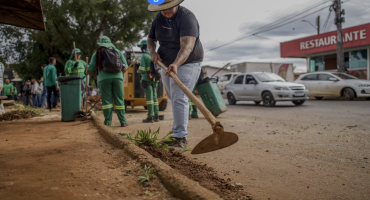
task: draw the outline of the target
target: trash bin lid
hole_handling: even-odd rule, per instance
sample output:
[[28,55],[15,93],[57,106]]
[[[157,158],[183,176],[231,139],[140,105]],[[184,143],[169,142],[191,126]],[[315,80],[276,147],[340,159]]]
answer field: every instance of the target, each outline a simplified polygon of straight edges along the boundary
[[61,76],[57,78],[57,81],[62,83],[71,81],[76,80],[83,79],[82,77],[78,76]]

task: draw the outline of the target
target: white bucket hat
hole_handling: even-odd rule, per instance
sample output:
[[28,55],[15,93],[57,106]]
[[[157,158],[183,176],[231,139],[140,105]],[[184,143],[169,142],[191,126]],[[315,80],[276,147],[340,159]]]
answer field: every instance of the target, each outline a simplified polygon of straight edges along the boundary
[[166,10],[174,7],[182,3],[185,0],[165,0],[164,3],[163,3],[159,5],[151,4],[148,6],[148,10],[151,12],[154,12]]

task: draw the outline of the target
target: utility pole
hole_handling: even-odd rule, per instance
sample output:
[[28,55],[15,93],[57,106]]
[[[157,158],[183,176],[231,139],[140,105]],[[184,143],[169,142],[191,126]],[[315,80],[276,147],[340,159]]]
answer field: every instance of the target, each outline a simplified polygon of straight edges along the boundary
[[316,23],[317,27],[317,34],[320,34],[320,16],[318,16],[317,19]]
[[344,62],[343,43],[343,42],[342,23],[345,21],[343,17],[342,19],[342,15],[344,15],[344,10],[342,10],[341,1],[342,0],[334,0],[333,8],[336,13],[336,16],[335,23],[337,27],[337,66],[338,72],[346,72],[347,70],[345,69]]

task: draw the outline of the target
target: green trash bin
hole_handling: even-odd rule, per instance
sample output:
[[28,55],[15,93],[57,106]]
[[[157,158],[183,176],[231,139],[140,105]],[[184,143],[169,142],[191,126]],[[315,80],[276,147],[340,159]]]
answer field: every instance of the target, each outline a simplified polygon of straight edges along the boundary
[[207,83],[202,83],[197,85],[196,88],[198,90],[198,94],[200,95],[203,102],[207,109],[216,117],[222,113],[227,111],[227,108],[224,101],[220,91],[218,88],[217,84],[213,82],[205,82]]
[[58,78],[60,88],[61,104],[61,111],[62,121],[64,122],[75,121],[75,116],[77,112],[81,111],[81,85],[82,77],[76,76],[63,76]]

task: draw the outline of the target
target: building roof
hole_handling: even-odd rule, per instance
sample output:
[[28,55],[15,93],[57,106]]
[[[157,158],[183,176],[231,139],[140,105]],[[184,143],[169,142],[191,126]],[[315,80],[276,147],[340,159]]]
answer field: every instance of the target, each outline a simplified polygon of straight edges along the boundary
[[40,0],[0,0],[0,23],[33,29],[45,31],[45,27],[43,14]]

